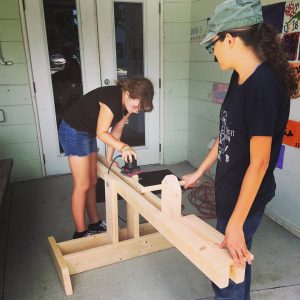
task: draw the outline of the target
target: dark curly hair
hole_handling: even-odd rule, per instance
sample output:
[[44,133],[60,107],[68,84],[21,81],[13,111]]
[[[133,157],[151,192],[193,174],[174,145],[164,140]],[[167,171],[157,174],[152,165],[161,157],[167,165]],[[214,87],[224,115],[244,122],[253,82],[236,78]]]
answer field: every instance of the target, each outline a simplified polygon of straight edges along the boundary
[[139,99],[140,101],[140,111],[147,112],[149,112],[153,110],[153,104],[154,88],[152,82],[148,79],[144,77],[132,77],[134,78],[126,79],[121,79],[117,81],[117,85],[119,85],[123,91],[127,91],[129,92],[129,96],[133,99]]
[[288,60],[286,51],[283,48],[281,40],[279,35],[272,25],[265,23],[259,23],[261,24],[256,24],[243,29],[226,31],[218,34],[221,40],[225,39],[227,33],[228,33],[235,37],[239,36],[246,46],[251,47],[262,61],[266,61],[275,72],[280,79],[287,92],[287,95],[291,98],[297,97],[298,91],[298,84],[297,75],[295,71],[289,63]]

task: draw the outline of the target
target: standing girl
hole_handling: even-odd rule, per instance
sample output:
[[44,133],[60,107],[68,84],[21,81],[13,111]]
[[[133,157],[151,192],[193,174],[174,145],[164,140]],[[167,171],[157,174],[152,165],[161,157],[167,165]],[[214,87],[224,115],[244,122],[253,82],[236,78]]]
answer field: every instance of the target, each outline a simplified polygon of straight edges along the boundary
[[250,299],[251,265],[250,251],[253,236],[257,229],[262,217],[266,204],[274,197],[276,185],[273,173],[278,159],[285,127],[288,119],[290,106],[289,98],[296,94],[298,87],[294,71],[289,65],[277,34],[270,24],[263,23],[261,4],[259,0],[227,0],[217,6],[208,23],[208,33],[202,42],[207,44],[206,49],[215,56],[222,70],[234,69],[230,82],[229,88],[220,112],[219,136],[210,152],[195,172],[184,176],[185,188],[193,186],[208,169],[217,161],[215,184],[217,223],[217,229],[226,236],[219,247],[228,249],[236,264],[242,268],[247,261],[245,281],[239,285],[231,282],[227,288],[220,289],[213,284],[216,299]]
[[[100,220],[96,206],[96,192],[97,174],[96,170],[97,152],[96,136],[108,146],[106,157],[107,162],[111,164],[113,154],[115,149],[121,152],[123,160],[132,160],[132,156],[136,158],[137,154],[131,147],[120,140],[124,126],[126,122],[132,113],[149,112],[154,108],[152,103],[154,91],[151,81],[146,78],[141,77],[118,81],[116,86],[101,87],[91,91],[80,98],[70,109],[66,114],[59,128],[59,136],[60,142],[68,159],[74,183],[72,195],[72,214],[76,229],[73,236],[74,239],[101,232],[106,230],[106,226],[104,222]],[[89,221],[88,228],[85,223],[85,211],[86,209]]]

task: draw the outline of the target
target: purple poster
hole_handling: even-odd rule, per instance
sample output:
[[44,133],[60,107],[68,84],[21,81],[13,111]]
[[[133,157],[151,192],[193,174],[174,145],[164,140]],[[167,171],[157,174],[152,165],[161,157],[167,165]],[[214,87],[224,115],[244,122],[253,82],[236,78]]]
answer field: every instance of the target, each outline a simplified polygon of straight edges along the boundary
[[222,104],[224,100],[229,86],[228,84],[220,83],[214,83],[213,85],[212,98],[212,102],[215,103]]
[[284,154],[285,150],[285,146],[283,145],[281,145],[281,147],[279,157],[277,163],[277,168],[282,169],[283,167]]

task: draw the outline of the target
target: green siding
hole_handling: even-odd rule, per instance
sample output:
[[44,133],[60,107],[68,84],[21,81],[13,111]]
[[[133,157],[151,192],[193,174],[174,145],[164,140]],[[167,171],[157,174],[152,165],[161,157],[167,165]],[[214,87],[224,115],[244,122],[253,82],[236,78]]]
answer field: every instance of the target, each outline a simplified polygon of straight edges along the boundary
[[31,105],[31,98],[30,89],[28,85],[18,85],[20,86],[12,85],[0,85],[0,93],[1,105],[22,105],[27,104]]
[[22,35],[21,24],[20,20],[10,20],[4,19],[6,20],[0,20],[0,33],[1,41],[22,41],[23,39]]
[[0,68],[0,84],[3,85],[15,85],[13,84],[22,85],[28,85],[29,83],[27,68],[28,67],[24,64],[15,64],[11,65],[1,65]]
[[19,13],[18,0],[0,0],[0,19],[19,19],[20,17]]
[[24,46],[23,42],[19,41],[15,41],[17,42],[2,42],[1,44],[2,48],[2,52],[4,56],[7,60],[11,60],[18,64],[22,63],[25,64],[26,62],[26,58],[25,53]]
[[0,145],[5,144],[20,144],[24,142],[36,142],[37,140],[37,136],[36,125],[34,124],[22,124],[20,125],[0,126],[0,137],[1,135]]
[[187,159],[187,148],[188,108],[189,72],[190,35],[191,19],[191,0],[170,0],[163,2],[163,51],[164,85],[163,106],[163,145],[164,155],[163,159],[164,163],[171,163],[183,161]]
[[0,65],[0,107],[4,112],[6,121],[0,123],[0,159],[8,158],[12,158],[14,161],[12,173],[12,180],[20,180],[39,177],[42,176],[41,164],[35,119],[30,90],[26,58],[22,33],[20,14],[17,0],[9,0],[11,1],[0,0],[0,39],[3,56],[6,60],[11,60],[15,64],[6,66]]

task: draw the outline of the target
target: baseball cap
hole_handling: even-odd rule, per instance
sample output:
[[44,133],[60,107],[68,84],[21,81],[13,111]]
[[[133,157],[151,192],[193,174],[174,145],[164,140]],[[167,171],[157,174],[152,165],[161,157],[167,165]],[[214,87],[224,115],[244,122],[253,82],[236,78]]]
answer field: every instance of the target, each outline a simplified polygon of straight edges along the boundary
[[246,27],[263,22],[262,8],[261,5],[260,0],[226,0],[217,6],[212,14],[209,19],[208,23],[207,34],[200,44],[203,44],[208,42],[218,34],[218,33],[233,29],[241,28]]

